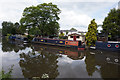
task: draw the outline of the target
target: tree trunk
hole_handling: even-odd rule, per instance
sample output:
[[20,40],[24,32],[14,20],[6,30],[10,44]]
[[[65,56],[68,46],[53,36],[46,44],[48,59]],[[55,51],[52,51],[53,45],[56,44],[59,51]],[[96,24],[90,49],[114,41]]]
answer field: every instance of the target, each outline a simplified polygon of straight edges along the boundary
[[105,37],[105,42],[108,42],[108,34],[106,32]]

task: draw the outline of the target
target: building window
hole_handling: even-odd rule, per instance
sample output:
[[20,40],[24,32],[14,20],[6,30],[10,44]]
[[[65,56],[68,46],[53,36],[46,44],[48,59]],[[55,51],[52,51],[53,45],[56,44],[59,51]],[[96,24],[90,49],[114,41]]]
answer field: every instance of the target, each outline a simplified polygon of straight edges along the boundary
[[78,38],[79,38],[79,36],[75,37]]
[[73,36],[70,36],[70,38],[73,38]]

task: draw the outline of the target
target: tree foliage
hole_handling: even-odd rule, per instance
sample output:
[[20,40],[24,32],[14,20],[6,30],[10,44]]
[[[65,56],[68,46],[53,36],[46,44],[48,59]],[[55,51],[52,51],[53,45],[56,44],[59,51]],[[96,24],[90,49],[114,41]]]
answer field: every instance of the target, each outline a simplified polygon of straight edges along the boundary
[[8,33],[11,34],[13,30],[12,31],[13,27],[13,23],[11,22],[4,21],[2,24],[2,35],[7,35]]
[[117,9],[111,9],[111,10],[108,14],[108,16],[104,19],[102,27],[104,29],[101,31],[104,35],[105,33],[106,38],[109,36],[111,36],[112,39],[117,38],[119,36],[120,38],[120,9],[116,10]]
[[15,24],[11,22],[3,21],[2,26],[2,35],[6,36],[8,34],[14,34],[12,35],[20,33],[19,26],[20,26],[18,22],[15,23]]
[[24,9],[23,16],[20,21],[20,22],[22,26],[22,27],[30,29],[31,28],[36,28],[34,29],[38,28],[39,29],[39,33],[43,36],[54,35],[52,34],[57,34],[57,33],[59,29],[59,23],[57,21],[61,18],[59,18],[58,14],[60,14],[60,12],[61,12],[59,8],[56,7],[58,6],[51,3],[46,4],[48,3],[46,3],[42,3],[44,4],[38,4],[40,5],[28,7]]
[[30,28],[29,33],[31,35],[40,35],[40,31],[38,27],[32,27],[34,28]]
[[97,39],[97,34],[96,36],[97,32],[97,22],[96,24],[95,19],[93,19],[89,25],[88,28],[88,32],[86,33],[86,37],[87,45],[90,46],[94,46]]

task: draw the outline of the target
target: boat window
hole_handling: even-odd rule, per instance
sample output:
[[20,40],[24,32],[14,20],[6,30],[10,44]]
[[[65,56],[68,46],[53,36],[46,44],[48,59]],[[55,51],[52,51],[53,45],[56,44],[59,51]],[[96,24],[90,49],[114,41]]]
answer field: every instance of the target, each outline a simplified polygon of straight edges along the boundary
[[29,40],[26,38],[24,38],[24,40]]
[[78,38],[79,38],[79,36],[75,37]]
[[73,36],[70,36],[70,38],[73,38]]
[[47,42],[47,40],[44,41]]

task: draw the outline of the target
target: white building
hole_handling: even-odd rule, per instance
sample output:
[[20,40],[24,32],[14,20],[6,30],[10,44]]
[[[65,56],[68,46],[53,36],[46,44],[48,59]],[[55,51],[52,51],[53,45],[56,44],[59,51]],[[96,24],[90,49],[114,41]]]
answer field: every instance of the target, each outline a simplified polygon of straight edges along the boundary
[[[81,35],[85,35],[86,33],[86,32],[74,30],[60,30],[59,35],[62,31],[66,37],[67,36],[68,36],[68,35],[76,33],[77,34]],[[66,32],[68,32],[68,33],[66,36]]]
[[68,40],[78,41],[85,42],[85,35],[82,35],[75,33],[71,34],[68,35]]

